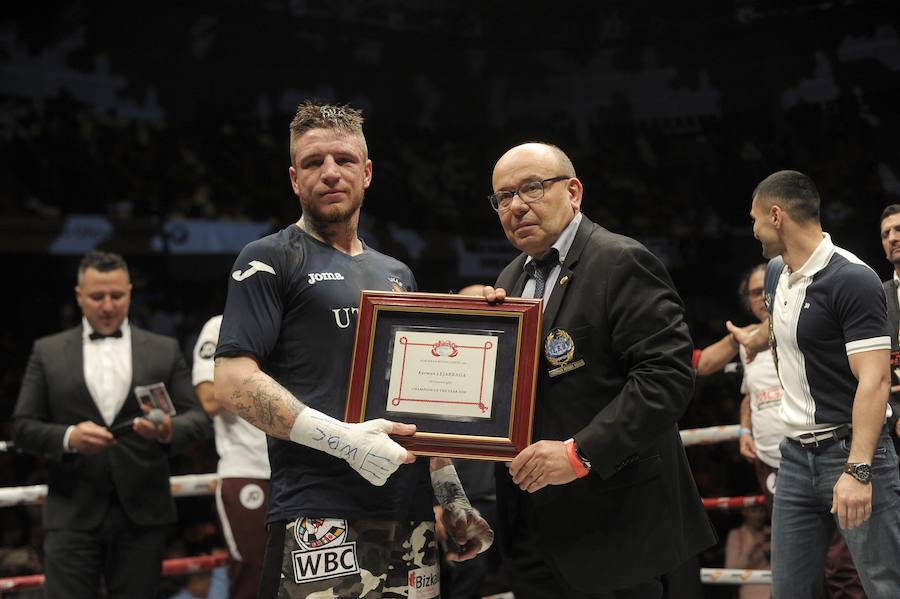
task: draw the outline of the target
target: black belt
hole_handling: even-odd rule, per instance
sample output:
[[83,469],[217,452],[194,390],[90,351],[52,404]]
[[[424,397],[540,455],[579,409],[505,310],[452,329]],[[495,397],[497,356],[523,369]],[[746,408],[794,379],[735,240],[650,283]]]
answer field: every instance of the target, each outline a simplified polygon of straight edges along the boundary
[[805,448],[827,446],[850,436],[851,432],[851,426],[845,424],[827,432],[817,433],[806,433],[797,437],[787,437],[787,441]]

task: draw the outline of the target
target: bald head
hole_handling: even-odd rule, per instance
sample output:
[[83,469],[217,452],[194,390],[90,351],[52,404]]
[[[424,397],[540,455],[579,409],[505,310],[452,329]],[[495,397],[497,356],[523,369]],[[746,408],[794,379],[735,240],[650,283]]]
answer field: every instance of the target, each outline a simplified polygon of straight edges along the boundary
[[557,175],[565,175],[569,177],[576,177],[574,166],[568,156],[558,146],[542,142],[529,142],[514,147],[503,154],[494,167],[493,179],[496,180],[497,171],[508,163],[514,161],[527,160],[531,162],[554,167]]
[[492,201],[507,237],[515,247],[533,257],[542,257],[579,211],[583,189],[570,160],[560,148],[549,144],[533,142],[517,146],[507,151],[496,163],[492,177],[493,194],[505,192],[508,200],[508,204],[500,208],[496,199]]

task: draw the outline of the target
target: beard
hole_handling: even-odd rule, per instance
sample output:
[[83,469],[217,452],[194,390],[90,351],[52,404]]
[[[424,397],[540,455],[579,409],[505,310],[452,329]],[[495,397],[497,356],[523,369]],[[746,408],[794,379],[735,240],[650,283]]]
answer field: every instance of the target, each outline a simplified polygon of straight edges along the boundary
[[766,259],[770,260],[781,255],[784,250],[783,244],[773,241],[765,242],[760,240],[762,250],[762,254]]
[[352,199],[349,203],[341,203],[322,206],[312,203],[308,199],[300,198],[301,207],[304,218],[312,225],[317,226],[340,224],[349,223],[354,216],[358,213],[361,208],[363,201],[363,193],[360,196]]

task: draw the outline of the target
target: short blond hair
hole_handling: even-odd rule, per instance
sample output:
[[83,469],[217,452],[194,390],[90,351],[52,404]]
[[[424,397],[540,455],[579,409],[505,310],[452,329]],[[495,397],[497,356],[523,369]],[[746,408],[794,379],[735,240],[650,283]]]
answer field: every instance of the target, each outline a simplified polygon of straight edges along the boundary
[[294,159],[295,149],[295,142],[306,132],[313,129],[333,129],[356,135],[360,140],[364,155],[367,159],[368,152],[362,126],[364,121],[361,110],[352,107],[348,105],[336,105],[322,104],[308,99],[299,105],[290,124],[290,150],[292,164]]

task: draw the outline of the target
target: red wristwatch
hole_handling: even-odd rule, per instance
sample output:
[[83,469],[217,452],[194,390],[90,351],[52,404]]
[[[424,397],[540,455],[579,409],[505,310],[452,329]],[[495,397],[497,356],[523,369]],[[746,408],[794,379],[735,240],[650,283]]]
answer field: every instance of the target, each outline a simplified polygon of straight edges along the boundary
[[578,449],[573,438],[570,438],[564,442],[566,446],[568,460],[577,478],[583,478],[589,473],[591,466],[590,461],[588,461]]

